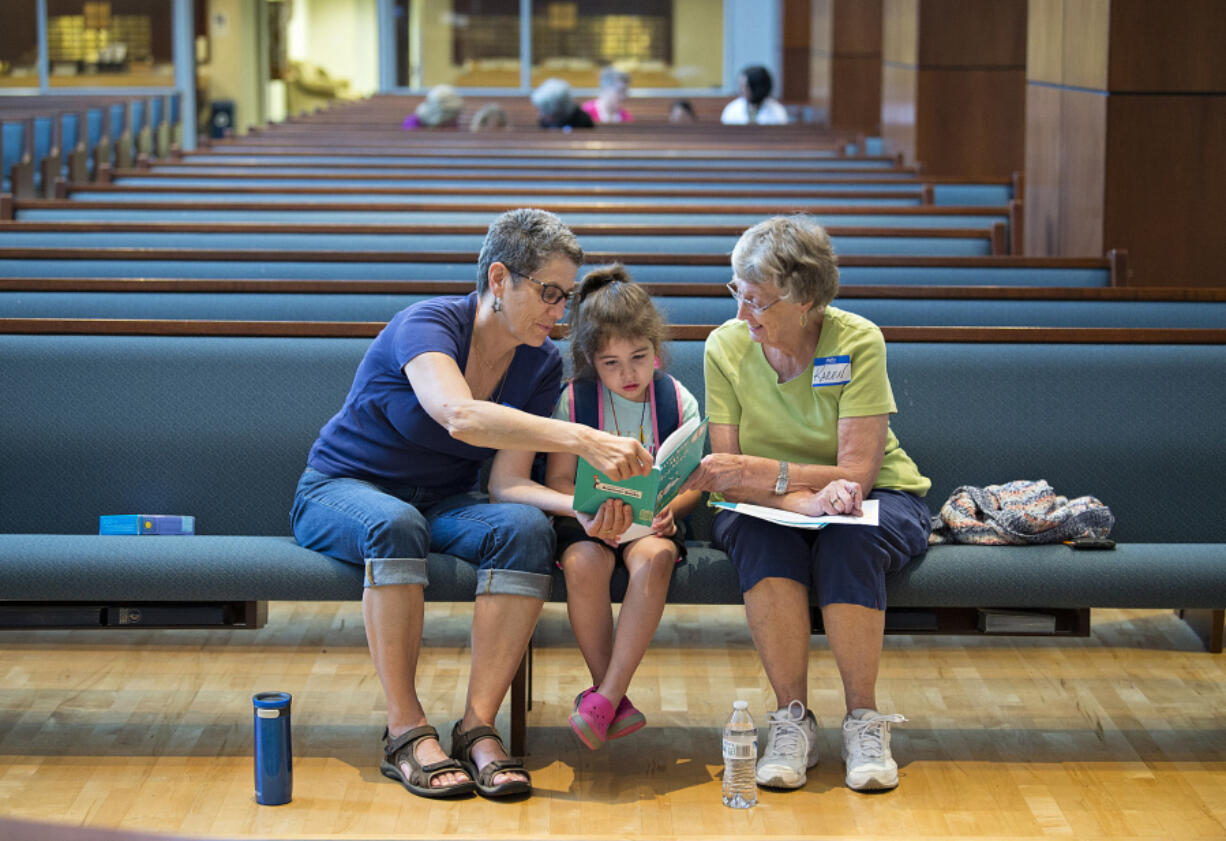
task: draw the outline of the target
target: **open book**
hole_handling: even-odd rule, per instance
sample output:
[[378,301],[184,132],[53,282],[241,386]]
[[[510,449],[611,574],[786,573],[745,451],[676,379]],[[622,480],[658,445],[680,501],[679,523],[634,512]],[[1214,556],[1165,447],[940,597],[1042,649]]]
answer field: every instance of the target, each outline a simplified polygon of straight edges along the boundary
[[698,465],[702,457],[707,429],[707,420],[694,418],[680,426],[661,443],[651,471],[646,475],[615,481],[598,471],[582,457],[578,458],[573,506],[576,511],[594,514],[606,499],[615,498],[624,501],[633,508],[633,525],[618,537],[622,543],[651,534],[651,524],[657,514],[677,496],[681,486]]
[[867,499],[862,501],[862,516],[838,515],[824,515],[812,516],[795,513],[781,509],[744,503],[714,502],[708,503],[713,507],[729,510],[788,526],[811,529],[819,529],[829,524],[853,524],[875,526],[879,525],[879,500]]

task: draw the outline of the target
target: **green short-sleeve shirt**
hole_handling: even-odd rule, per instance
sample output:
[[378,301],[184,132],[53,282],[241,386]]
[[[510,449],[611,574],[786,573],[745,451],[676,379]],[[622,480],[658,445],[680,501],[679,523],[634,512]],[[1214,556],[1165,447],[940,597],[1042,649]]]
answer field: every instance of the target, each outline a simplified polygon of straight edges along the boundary
[[[737,425],[741,453],[797,463],[837,465],[838,420],[898,412],[886,371],[886,347],[880,329],[867,319],[834,307],[827,307],[813,365],[789,382],[779,383],[759,344],[752,340],[745,322],[733,319],[714,329],[706,340],[704,358],[707,412],[711,423]],[[902,448],[891,428],[887,433],[884,457],[875,487],[925,495],[931,484]]]

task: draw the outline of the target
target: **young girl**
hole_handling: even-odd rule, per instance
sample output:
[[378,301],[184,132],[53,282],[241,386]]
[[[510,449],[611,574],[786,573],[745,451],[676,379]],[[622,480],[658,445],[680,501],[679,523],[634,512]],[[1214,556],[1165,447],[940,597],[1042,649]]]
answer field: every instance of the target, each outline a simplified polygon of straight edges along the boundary
[[[660,621],[673,567],[685,553],[680,521],[697,504],[702,492],[680,494],[652,521],[653,534],[619,545],[616,532],[602,531],[611,522],[628,523],[625,503],[608,500],[596,515],[580,514],[555,520],[559,553],[567,587],[569,617],[594,685],[578,696],[569,722],[587,748],[597,749],[607,740],[625,736],[643,727],[646,720],[624,693]],[[588,273],[577,287],[569,334],[573,377],[560,396],[553,417],[587,424],[626,437],[636,437],[654,456],[661,441],[679,425],[698,416],[698,402],[678,381],[656,369],[665,336],[665,327],[647,292],[632,280],[622,266],[616,265]],[[577,458],[572,454],[550,453],[545,482],[558,492],[574,495]],[[627,566],[629,581],[615,635],[609,581],[618,560]]]

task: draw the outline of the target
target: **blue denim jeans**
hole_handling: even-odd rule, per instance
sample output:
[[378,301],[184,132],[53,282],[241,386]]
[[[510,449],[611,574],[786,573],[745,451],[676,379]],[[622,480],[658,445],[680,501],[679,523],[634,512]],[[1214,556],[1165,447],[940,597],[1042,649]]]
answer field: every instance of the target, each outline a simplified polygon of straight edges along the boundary
[[298,484],[290,516],[294,535],[301,546],[365,568],[365,587],[404,584],[428,585],[428,555],[430,551],[457,556],[478,566],[477,594],[512,594],[547,599],[550,593],[556,536],[547,515],[533,506],[509,503],[493,503],[477,492],[441,495],[428,489],[412,487],[386,488],[357,478],[331,477],[308,466]]

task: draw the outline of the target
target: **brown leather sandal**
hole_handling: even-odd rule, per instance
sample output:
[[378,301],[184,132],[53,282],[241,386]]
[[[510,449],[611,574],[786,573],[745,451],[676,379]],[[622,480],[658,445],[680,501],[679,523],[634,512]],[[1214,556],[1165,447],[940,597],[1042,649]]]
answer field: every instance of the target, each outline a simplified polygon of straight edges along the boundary
[[[453,758],[422,765],[415,754],[416,745],[424,739],[438,739],[438,732],[433,726],[423,725],[411,729],[389,741],[389,732],[385,729],[383,737],[386,742],[380,768],[383,775],[398,781],[409,791],[419,796],[430,798],[443,798],[471,794],[478,788],[473,779],[474,775]],[[432,781],[439,776],[451,772],[467,773],[470,780],[443,786],[433,786]],[[406,780],[403,774],[402,763],[407,763],[411,772]]]
[[[478,770],[472,758],[472,746],[482,739],[494,739],[506,754],[506,748],[497,731],[492,727],[480,725],[465,732],[460,731],[461,721],[455,721],[452,732],[450,756],[462,765],[474,781],[478,792],[485,797],[500,797],[532,793],[530,778],[521,759],[512,758],[492,760]],[[496,784],[492,781],[500,773],[509,771],[523,773],[529,780],[513,779]]]

